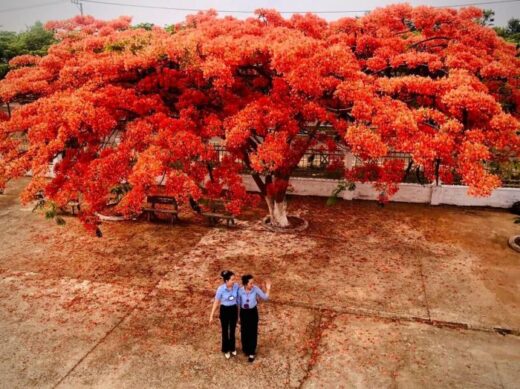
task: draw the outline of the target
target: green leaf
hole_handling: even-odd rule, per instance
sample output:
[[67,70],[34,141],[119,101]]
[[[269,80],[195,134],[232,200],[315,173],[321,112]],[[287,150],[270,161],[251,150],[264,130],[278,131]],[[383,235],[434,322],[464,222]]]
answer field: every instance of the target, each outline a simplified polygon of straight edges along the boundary
[[350,191],[355,189],[355,185],[354,183],[342,180],[338,184],[338,185],[332,192],[326,203],[327,206],[331,206],[336,204],[339,197],[340,193],[347,189]]
[[332,206],[336,204],[337,204],[337,197],[335,196],[329,196],[326,202],[327,207],[328,206]]
[[38,201],[34,207],[32,211],[33,212],[37,211],[38,210],[43,209],[45,205],[45,200],[38,200]]
[[57,216],[56,215],[55,220],[58,225],[65,225],[66,223],[66,222],[61,216]]

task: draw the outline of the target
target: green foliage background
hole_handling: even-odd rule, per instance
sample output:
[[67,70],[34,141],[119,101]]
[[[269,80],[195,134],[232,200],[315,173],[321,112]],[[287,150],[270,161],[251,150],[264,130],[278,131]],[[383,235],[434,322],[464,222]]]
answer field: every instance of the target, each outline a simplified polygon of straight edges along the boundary
[[53,32],[45,30],[41,22],[36,22],[33,26],[28,27],[26,31],[19,33],[8,31],[0,31],[0,79],[3,78],[9,69],[8,61],[13,58],[20,55],[28,54],[41,56],[46,54],[49,46],[56,42],[53,36]]
[[515,43],[518,47],[520,44],[520,19],[513,18],[508,21],[507,27],[496,27],[494,28],[498,35],[510,42]]

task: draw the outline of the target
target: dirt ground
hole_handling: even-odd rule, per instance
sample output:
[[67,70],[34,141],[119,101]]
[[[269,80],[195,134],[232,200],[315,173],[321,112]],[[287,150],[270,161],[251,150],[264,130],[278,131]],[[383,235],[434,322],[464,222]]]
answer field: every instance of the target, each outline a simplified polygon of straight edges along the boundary
[[[520,227],[508,211],[392,203],[381,209],[374,202],[344,201],[327,208],[324,198],[292,197],[289,203],[289,212],[308,219],[309,230],[292,236],[263,231],[258,221],[266,212],[261,208],[251,210],[239,220],[237,228],[211,228],[193,214],[181,213],[181,222],[173,226],[141,221],[102,224],[103,239],[88,236],[74,217],[66,217],[67,225],[59,226],[18,203],[17,195],[26,181],[12,182],[0,200],[0,388],[75,388],[79,387],[124,388],[162,387],[199,388],[222,387],[384,388],[451,387],[466,388],[519,388],[520,378],[520,255],[507,247],[508,237],[520,233]],[[236,274],[253,273],[260,284],[268,277],[274,283],[270,302],[260,304],[260,326],[258,358],[252,365],[241,354],[227,361],[219,351],[219,323],[207,324],[214,291],[220,282],[218,275],[222,269],[232,269]]]

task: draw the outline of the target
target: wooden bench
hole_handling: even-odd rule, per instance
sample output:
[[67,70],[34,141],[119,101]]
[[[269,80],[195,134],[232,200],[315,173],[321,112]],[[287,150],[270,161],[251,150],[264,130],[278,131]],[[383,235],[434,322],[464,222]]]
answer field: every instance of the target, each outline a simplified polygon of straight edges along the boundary
[[[147,220],[151,221],[153,216],[157,214],[165,214],[170,215],[171,219],[171,224],[173,224],[175,220],[178,220],[178,205],[176,199],[172,197],[162,196],[147,196],[147,205],[141,209],[147,216]],[[163,204],[170,205],[170,208],[157,208],[156,205],[158,204]]]
[[207,217],[210,226],[214,226],[218,223],[220,219],[225,219],[228,227],[231,225],[235,225],[234,216],[230,214],[226,214],[210,212],[202,213],[202,215]]
[[225,220],[228,227],[235,224],[234,216],[226,211],[223,202],[210,201],[209,204],[210,211],[206,212],[202,212],[202,216],[206,217],[210,226],[216,226],[220,220]]
[[76,209],[79,214],[79,212],[81,209],[80,204],[78,200],[72,200],[67,203],[67,205],[70,207],[72,215],[75,215],[75,211]]

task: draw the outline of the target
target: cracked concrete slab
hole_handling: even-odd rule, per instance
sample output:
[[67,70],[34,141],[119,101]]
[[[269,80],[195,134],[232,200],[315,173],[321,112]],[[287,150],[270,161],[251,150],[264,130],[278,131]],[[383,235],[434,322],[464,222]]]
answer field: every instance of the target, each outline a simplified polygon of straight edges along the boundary
[[[415,257],[406,254],[412,249],[409,243],[405,246],[396,242],[392,247],[361,241],[333,241],[311,235],[300,234],[289,237],[261,230],[255,222],[246,223],[237,229],[230,230],[218,229],[204,236],[193,250],[175,265],[174,269],[159,283],[159,287],[180,290],[185,290],[193,279],[197,280],[210,290],[219,284],[219,274],[222,269],[233,269],[238,275],[251,273],[261,282],[268,278],[274,283],[273,293],[279,301],[309,305],[317,308],[342,309],[357,308],[382,311],[395,315],[415,316],[428,318],[422,281],[420,265]],[[187,279],[186,274],[190,274],[195,278]]]
[[4,387],[14,388],[43,387],[52,387],[114,326],[130,311],[145,294],[143,288],[131,288],[114,285],[74,279],[47,279],[36,273],[1,271],[0,276],[0,343],[2,347],[0,353],[0,374]]
[[[457,216],[449,214],[444,216],[438,223],[438,229],[445,232],[447,226],[452,225],[456,226],[456,231],[450,236],[438,236],[431,242],[431,246],[436,248],[441,255],[420,258],[425,277],[425,286],[432,319],[466,323],[474,326],[503,327],[520,331],[520,270],[519,263],[520,255],[507,247],[504,243],[512,233],[512,228],[502,222],[500,214],[484,210],[472,210],[471,213],[464,212]],[[479,223],[478,228],[474,223]]]
[[450,388],[517,388],[520,381],[520,338],[476,331],[463,331],[416,323],[407,323],[357,317],[352,315],[340,315],[326,324],[318,351],[318,356],[304,388],[324,387],[347,388],[381,388],[386,387],[413,388],[423,387]]
[[247,384],[250,388],[281,387],[298,387],[305,374],[309,357],[309,346],[305,340],[310,339],[315,312],[301,308],[290,308],[266,304],[260,305],[259,342],[257,360],[252,364],[248,363],[246,357],[240,353],[240,332],[237,328],[238,356],[226,361],[220,350],[219,320],[210,325],[208,320],[212,299],[198,293],[186,293],[163,289],[158,289],[146,298],[122,324],[63,381],[59,387],[119,387],[123,382],[125,387],[137,388],[142,387],[166,388],[175,387],[202,388],[240,386]]
[[[0,339],[5,346],[0,351],[0,381],[10,387],[70,387],[227,387],[249,381],[253,387],[419,387],[423,386],[508,388],[519,382],[518,337],[486,332],[494,327],[515,328],[519,324],[518,254],[508,250],[506,237],[518,230],[512,216],[500,210],[471,209],[393,203],[382,209],[369,202],[339,202],[336,207],[324,208],[324,199],[292,198],[288,209],[310,220],[309,230],[299,235],[279,235],[259,230],[258,219],[265,210],[257,209],[243,216],[236,229],[209,228],[197,216],[184,215],[182,223],[172,226],[140,222],[103,224],[104,239],[89,237],[75,218],[68,217],[64,229],[31,212],[31,206],[20,206],[15,195],[24,182],[17,182],[0,199]],[[272,302],[262,305],[259,358],[251,367],[242,356],[227,362],[219,351],[219,326],[206,324],[214,291],[221,281],[217,275],[226,267],[239,274],[252,273],[261,284],[267,277],[273,280]],[[466,330],[466,324],[483,327],[483,331]]]

